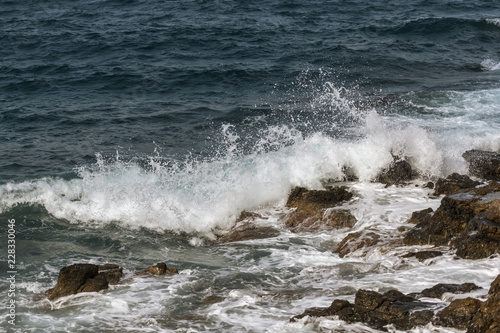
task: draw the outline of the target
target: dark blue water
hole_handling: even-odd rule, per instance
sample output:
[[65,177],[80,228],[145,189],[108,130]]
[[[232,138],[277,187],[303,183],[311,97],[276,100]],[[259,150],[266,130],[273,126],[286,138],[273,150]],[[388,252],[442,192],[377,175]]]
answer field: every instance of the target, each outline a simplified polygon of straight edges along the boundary
[[264,116],[267,123],[292,121],[281,110],[293,104],[295,112],[304,111],[316,88],[326,81],[356,91],[356,100],[382,98],[412,91],[447,90],[471,90],[498,86],[499,72],[483,72],[480,63],[486,59],[499,60],[500,25],[487,20],[498,18],[499,6],[495,1],[453,1],[368,2],[340,1],[245,1],[32,1],[24,3],[6,1],[1,4],[0,65],[0,148],[2,153],[0,176],[2,180],[66,173],[79,164],[92,163],[96,152],[111,153],[119,149],[124,155],[139,156],[152,153],[159,146],[162,155],[180,158],[187,154],[213,154],[213,136],[222,123],[240,124],[246,120]]
[[[451,266],[444,255],[439,267],[451,267],[456,274],[419,263],[399,266],[397,253],[388,254],[391,264],[379,255],[341,259],[330,250],[348,231],[293,234],[282,225],[287,194],[294,185],[320,189],[323,182],[355,176],[356,201],[349,207],[359,219],[356,230],[373,229],[391,230],[403,225],[412,211],[440,205],[420,187],[382,189],[370,182],[397,155],[408,160],[423,183],[454,172],[467,173],[461,153],[472,148],[500,151],[500,3],[496,1],[316,1],[238,1],[84,0],[6,1],[0,2],[0,223],[15,219],[18,280],[18,331],[65,332],[115,332],[127,330],[146,332],[303,332],[373,332],[359,323],[348,327],[326,320],[288,324],[288,318],[311,306],[327,306],[335,295],[352,300],[356,288],[415,292],[441,282],[457,283],[474,282],[486,288],[498,271],[498,260],[473,263],[457,259]],[[125,282],[109,292],[51,302],[36,298],[55,284],[60,267],[76,262],[115,262],[125,267]],[[213,236],[231,227],[242,210],[258,211],[264,218],[258,222],[278,228],[282,235],[270,240],[216,246]],[[170,280],[143,280],[132,273],[159,261],[178,267],[182,274]],[[224,296],[222,304],[203,305],[204,296]],[[3,305],[9,301],[5,285],[0,290]],[[8,271],[5,255],[0,260],[2,273]],[[430,326],[421,332],[446,332]],[[13,329],[2,321],[2,328]]]

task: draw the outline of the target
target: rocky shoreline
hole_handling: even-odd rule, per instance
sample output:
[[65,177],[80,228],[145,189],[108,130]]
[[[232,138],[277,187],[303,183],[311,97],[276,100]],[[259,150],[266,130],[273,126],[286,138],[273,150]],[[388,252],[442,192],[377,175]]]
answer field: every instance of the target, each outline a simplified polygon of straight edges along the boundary
[[[423,185],[434,190],[433,196],[444,196],[439,207],[435,211],[431,208],[413,212],[408,222],[414,227],[397,229],[397,234],[390,236],[393,246],[433,245],[435,249],[417,252],[409,251],[401,257],[425,260],[442,255],[441,248],[453,250],[458,258],[474,260],[500,255],[500,154],[475,150],[464,152],[463,157],[469,164],[469,173],[475,180],[466,175],[453,174],[443,179],[439,179]],[[491,284],[487,299],[481,300],[471,297],[454,299],[447,307],[436,310],[436,303],[428,298],[441,298],[444,293],[460,294],[469,293],[480,288],[470,282],[460,285],[440,284],[419,293],[404,294],[396,290],[391,290],[384,293],[361,289],[356,292],[354,303],[343,300],[333,300],[331,306],[306,309],[303,313],[293,316],[290,321],[302,320],[308,318],[333,316],[348,323],[361,322],[375,329],[386,331],[390,327],[405,330],[431,323],[436,326],[450,327],[472,333],[500,332],[500,274]],[[297,186],[290,192],[286,205],[291,210],[284,218],[284,224],[291,232],[314,232],[331,229],[352,229],[357,222],[356,218],[345,206],[355,195],[349,187],[332,185],[322,190],[312,190]],[[46,296],[50,300],[82,292],[99,291],[119,282],[124,268],[109,263],[105,265],[75,264],[61,269],[56,287],[48,290]],[[273,226],[263,226],[253,222],[263,217],[253,212],[242,212],[232,229],[218,236],[217,243],[222,243],[276,237],[281,232]],[[350,233],[331,250],[342,257],[378,246],[384,241],[378,230],[367,229]],[[376,181],[389,186],[402,186],[418,177],[406,160],[395,158],[393,163],[378,176]],[[139,275],[170,275],[178,273],[177,269],[169,268],[163,262],[135,273]],[[209,303],[219,302],[223,297],[213,296]]]

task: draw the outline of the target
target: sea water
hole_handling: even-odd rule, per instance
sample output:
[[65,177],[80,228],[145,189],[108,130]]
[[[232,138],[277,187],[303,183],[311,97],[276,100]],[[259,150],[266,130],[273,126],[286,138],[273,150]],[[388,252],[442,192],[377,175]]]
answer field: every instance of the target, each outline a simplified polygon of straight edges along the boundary
[[[445,255],[421,262],[401,256],[429,246],[403,247],[395,240],[398,229],[412,227],[406,222],[413,211],[438,207],[441,199],[423,185],[454,172],[468,173],[462,153],[471,148],[500,152],[500,5],[493,1],[357,1],[107,1],[89,1],[4,1],[0,6],[0,218],[3,225],[0,298],[4,305],[15,299],[15,325],[3,314],[0,330],[24,332],[378,332],[360,323],[347,324],[332,317],[289,322],[289,318],[313,306],[328,306],[335,298],[353,301],[356,290],[418,292],[439,283],[475,283],[484,288],[471,294],[434,298],[436,312],[455,297],[483,297],[493,279],[500,273],[500,258],[473,260],[456,259],[452,249],[441,248]],[[319,190],[327,183],[348,185],[355,196],[341,207],[350,210],[358,221],[352,229],[292,233],[284,224],[286,196],[295,185]],[[99,293],[85,293],[50,301],[40,296],[55,285],[60,268],[75,263],[109,263],[125,267],[121,283]],[[231,228],[243,210],[261,214],[254,223],[279,229],[279,237],[218,245],[215,237]],[[397,156],[407,160],[420,177],[406,186],[385,186],[372,181]],[[356,251],[341,259],[332,250],[349,232],[375,230],[384,239],[379,246]],[[179,269],[179,274],[171,277],[143,277],[133,273],[161,261]],[[10,229],[15,231],[15,265],[10,267],[8,242]],[[410,332],[460,332],[428,324]],[[15,270],[15,295],[10,296],[9,271]],[[203,301],[209,296],[220,296],[221,301],[212,305]]]

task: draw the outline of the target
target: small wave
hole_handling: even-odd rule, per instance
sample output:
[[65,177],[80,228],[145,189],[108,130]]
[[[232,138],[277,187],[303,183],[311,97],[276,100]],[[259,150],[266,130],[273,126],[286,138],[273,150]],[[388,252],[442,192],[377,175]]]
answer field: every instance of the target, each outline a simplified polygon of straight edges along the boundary
[[487,22],[491,24],[493,24],[500,27],[500,18],[489,18],[491,19],[486,19],[486,23]]
[[500,69],[500,62],[489,58],[484,60],[481,63],[481,69],[485,71],[494,71]]

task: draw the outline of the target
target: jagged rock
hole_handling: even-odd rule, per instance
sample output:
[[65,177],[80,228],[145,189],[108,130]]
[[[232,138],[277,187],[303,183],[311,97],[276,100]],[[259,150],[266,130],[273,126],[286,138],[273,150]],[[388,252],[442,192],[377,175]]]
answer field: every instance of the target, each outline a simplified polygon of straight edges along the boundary
[[242,221],[247,220],[252,221],[256,219],[266,219],[261,215],[257,213],[254,212],[242,211],[240,215],[236,220],[235,222],[238,223]]
[[349,212],[345,210],[327,210],[336,206],[352,198],[353,194],[347,190],[346,186],[328,188],[325,190],[308,190],[302,187],[297,187],[292,190],[287,201],[287,207],[296,208],[288,217],[284,222],[294,231],[301,231],[316,230],[322,228],[342,228],[354,225],[356,221],[353,215]]
[[294,232],[300,232],[315,231],[325,229],[333,229],[350,228],[354,226],[357,221],[355,217],[351,213],[349,210],[341,209],[326,210],[321,219],[317,218],[307,218],[300,223],[295,225],[289,220],[289,225]]
[[404,258],[406,258],[415,257],[417,260],[422,261],[439,256],[442,256],[443,253],[439,251],[422,251],[418,252],[412,252],[402,256]]
[[387,185],[388,186],[393,185],[397,185],[411,180],[415,178],[415,174],[412,169],[410,164],[404,160],[394,160],[391,164],[387,169],[382,170],[382,171],[377,178],[376,181]]
[[123,275],[123,268],[122,268],[115,264],[107,264],[103,265],[99,265],[98,267],[99,275],[103,275],[106,279],[110,285],[114,285],[118,284],[120,279]]
[[463,284],[438,284],[430,288],[424,289],[421,293],[413,294],[412,295],[418,298],[424,297],[435,298],[440,298],[446,293],[450,293],[459,294],[466,293],[482,288],[472,283],[465,283]]
[[500,154],[496,153],[479,150],[470,150],[465,152],[462,156],[469,164],[469,173],[472,175],[483,179],[500,181]]
[[403,241],[407,245],[424,245],[428,244],[453,246],[457,248],[457,256],[464,258],[475,259],[487,257],[500,251],[500,184],[493,182],[486,187],[470,189],[469,191],[456,193],[443,198],[440,206],[431,217],[422,218],[418,224],[407,233]]
[[138,272],[136,272],[136,275],[150,275],[148,274],[155,275],[174,275],[179,273],[177,269],[175,268],[169,268],[165,263],[161,262],[160,262],[155,265]]
[[381,238],[379,234],[369,230],[360,231],[348,234],[333,250],[334,253],[338,253],[341,258],[345,257],[347,255],[360,249],[370,247],[378,244]]
[[467,330],[467,333],[493,333],[500,332],[500,274],[491,284],[488,294],[488,298],[485,303],[473,298],[459,299],[452,301],[449,306],[439,312],[433,320],[433,324],[436,325],[455,328],[461,330]]
[[268,226],[258,226],[252,223],[240,223],[233,228],[228,232],[218,238],[218,242],[224,243],[240,241],[258,239],[270,238],[278,236],[280,233],[280,231],[272,227]]
[[468,324],[467,333],[491,333],[500,332],[500,275],[498,275],[491,285],[490,288],[487,301],[482,303],[480,309],[474,316],[470,325]]
[[291,318],[290,321],[295,321],[306,316],[319,317],[336,315],[340,319],[350,323],[357,322],[362,322],[373,328],[386,331],[386,325],[392,324],[398,329],[406,330],[418,325],[426,325],[432,318],[433,312],[424,308],[430,305],[411,297],[403,294],[396,290],[392,290],[382,294],[372,291],[364,290],[360,290],[356,293],[354,305],[344,300],[334,300],[329,308],[314,308],[308,309],[302,314]]
[[480,307],[482,302],[476,299],[468,297],[470,298],[453,300],[449,306],[437,313],[436,317],[433,321],[433,324],[438,326],[451,327],[461,330],[467,329],[471,322],[474,315],[476,314]]
[[450,175],[445,179],[441,178],[436,182],[434,195],[439,195],[443,194],[447,195],[452,194],[460,190],[474,188],[482,183],[474,181],[469,177],[465,175],[461,175],[456,173],[454,173]]
[[109,284],[117,284],[120,278],[121,278],[123,269],[117,265],[108,264],[99,266],[92,264],[76,264],[64,267],[60,271],[57,283],[53,290],[48,290],[50,293],[49,300],[54,300],[60,297],[71,295],[81,292],[90,292],[103,290],[108,288]]
[[432,208],[428,208],[420,211],[413,212],[410,218],[407,222],[412,224],[416,224],[420,223],[424,221],[428,221],[432,216],[433,210]]
[[99,274],[92,278],[88,279],[78,290],[77,293],[82,292],[97,292],[104,289],[108,289],[109,285],[107,280],[105,276],[103,275],[99,275]]

